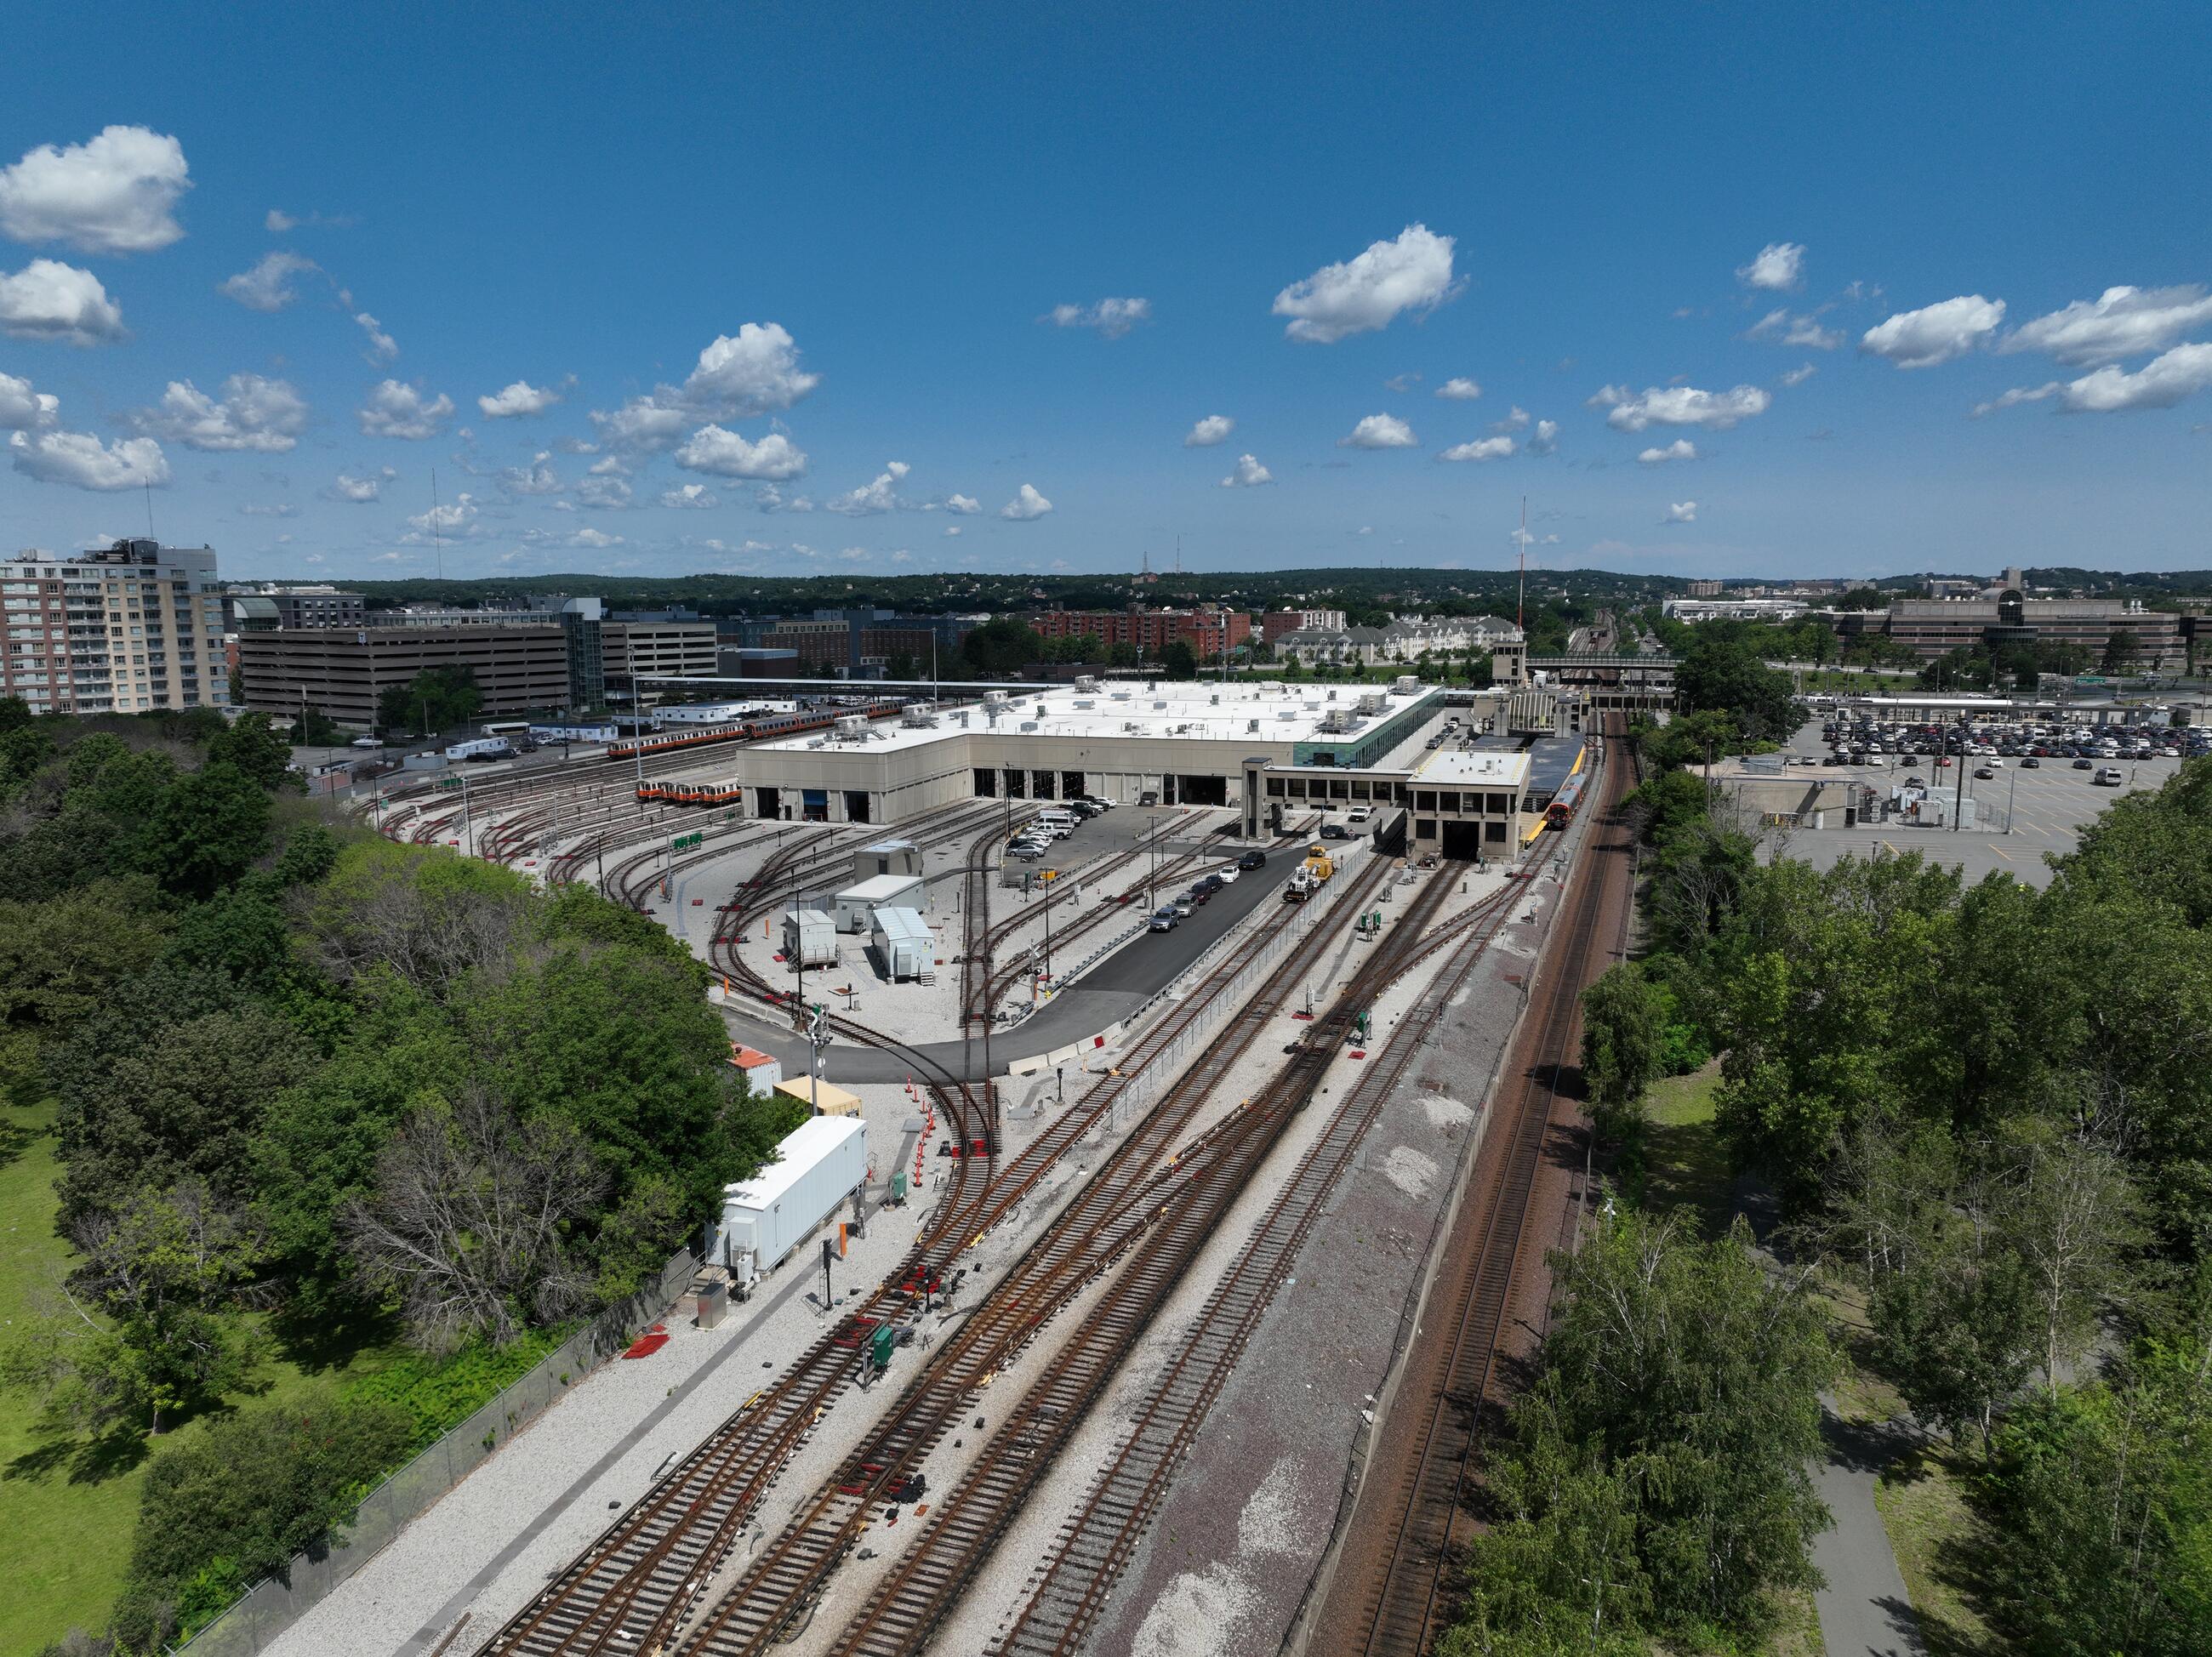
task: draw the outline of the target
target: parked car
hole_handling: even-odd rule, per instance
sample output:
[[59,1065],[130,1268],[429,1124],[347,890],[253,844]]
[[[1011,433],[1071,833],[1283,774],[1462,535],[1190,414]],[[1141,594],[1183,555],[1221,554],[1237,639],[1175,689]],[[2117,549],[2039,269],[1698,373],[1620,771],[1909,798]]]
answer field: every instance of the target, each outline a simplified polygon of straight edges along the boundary
[[2071,768],[2077,770],[2092,770],[2095,768],[2093,761],[2087,757],[2078,757],[2072,761]]
[[2032,755],[2021,760],[2020,764],[2022,768],[2040,768],[2040,760]]
[[1178,918],[1188,918],[1193,913],[1194,907],[1188,897],[1174,900],[1169,907]]
[[1237,867],[1241,870],[1249,871],[1263,868],[1267,861],[1267,855],[1264,850],[1255,848],[1242,854],[1237,861]]
[[1356,838],[1353,831],[1341,824],[1326,823],[1320,828],[1320,839],[1329,841],[1350,841]]
[[1232,883],[1239,877],[1240,867],[1239,864],[1228,864],[1215,871],[1209,877],[1218,884],[1224,885]]
[[1353,823],[1361,823],[1368,821],[1372,815],[1372,807],[1364,804],[1353,805],[1347,813],[1347,820]]
[[1996,774],[1987,764],[1976,768],[1973,774],[1977,780],[1994,780]]
[[1148,920],[1147,928],[1149,932],[1156,933],[1171,932],[1178,924],[1180,918],[1173,907],[1164,907],[1152,913]]

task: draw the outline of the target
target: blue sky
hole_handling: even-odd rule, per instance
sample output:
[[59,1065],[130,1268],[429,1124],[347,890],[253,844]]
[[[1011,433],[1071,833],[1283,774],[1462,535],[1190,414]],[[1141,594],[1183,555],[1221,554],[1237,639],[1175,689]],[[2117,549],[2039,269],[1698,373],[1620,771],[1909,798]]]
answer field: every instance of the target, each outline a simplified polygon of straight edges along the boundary
[[164,540],[216,545],[228,574],[305,579],[430,573],[434,467],[445,572],[1133,569],[1142,554],[1203,568],[1507,563],[1523,495],[1537,562],[1679,573],[1861,574],[2045,562],[2141,568],[2212,566],[2212,180],[2203,118],[2212,36],[2203,6],[1781,7],[862,6],[596,6],[108,8],[91,50],[80,17],[48,9],[12,21],[0,141],[0,543],[64,549],[145,529],[149,503]]

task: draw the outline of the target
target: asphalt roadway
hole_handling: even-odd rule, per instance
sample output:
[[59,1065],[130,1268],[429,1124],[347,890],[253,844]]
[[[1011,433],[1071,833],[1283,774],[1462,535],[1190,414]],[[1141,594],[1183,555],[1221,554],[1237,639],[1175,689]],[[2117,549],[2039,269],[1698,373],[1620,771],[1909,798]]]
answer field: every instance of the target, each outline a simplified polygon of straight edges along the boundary
[[[992,1035],[988,1047],[993,1073],[1002,1072],[1009,1063],[1086,1040],[1136,1011],[1188,968],[1202,953],[1262,902],[1280,901],[1281,889],[1299,859],[1285,848],[1271,850],[1267,868],[1245,873],[1166,934],[1140,933],[1022,1023]],[[980,1032],[966,1038],[890,1050],[835,1041],[824,1056],[824,1076],[837,1083],[902,1081],[915,1071],[915,1054],[943,1069],[943,1079],[984,1080],[984,1041]],[[805,1075],[810,1064],[806,1045],[795,1033],[771,1026],[750,1010],[725,1006],[724,1012],[734,1037],[781,1059],[787,1076]],[[1242,847],[1212,838],[1168,843],[1162,854],[1221,850],[1224,862],[1233,861]],[[1132,923],[1146,913],[1133,903],[1127,908]],[[1163,885],[1162,901],[1175,895]]]

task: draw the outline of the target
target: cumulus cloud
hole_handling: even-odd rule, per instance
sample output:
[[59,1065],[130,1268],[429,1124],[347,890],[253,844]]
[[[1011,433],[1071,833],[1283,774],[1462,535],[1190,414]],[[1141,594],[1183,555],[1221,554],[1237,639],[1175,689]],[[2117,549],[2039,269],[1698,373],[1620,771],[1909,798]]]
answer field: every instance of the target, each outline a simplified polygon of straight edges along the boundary
[[1659,464],[1671,462],[1696,460],[1698,454],[1694,444],[1686,439],[1678,439],[1668,446],[1647,447],[1636,457],[1639,463],[1645,464]]
[[1623,386],[1607,385],[1589,400],[1589,406],[1607,408],[1607,423],[1620,430],[1640,433],[1653,424],[1723,429],[1766,411],[1771,402],[1771,392],[1746,384],[1721,392],[1686,386],[1650,387],[1639,395]]
[[662,507],[682,509],[703,509],[719,505],[718,497],[703,483],[686,483],[665,488],[659,496],[659,502]]
[[265,517],[289,519],[298,515],[298,507],[294,504],[288,502],[268,504],[243,503],[236,508],[240,515],[246,517]]
[[756,489],[754,497],[757,508],[763,513],[811,513],[815,508],[815,503],[811,498],[804,495],[787,495],[772,483]]
[[590,415],[603,443],[610,446],[655,452],[675,446],[695,418],[681,400],[680,394],[665,387],[656,393],[631,398],[614,411],[592,410]]
[[33,149],[0,174],[0,232],[21,243],[64,242],[89,254],[119,254],[149,252],[171,245],[185,234],[173,215],[176,201],[191,183],[185,159],[178,139],[137,126],[111,125],[84,143],[58,149],[51,143]]
[[1802,280],[1806,248],[1802,245],[1784,242],[1768,244],[1747,265],[1738,268],[1735,274],[1741,282],[1757,289],[1780,291],[1796,288]]
[[847,515],[872,515],[891,512],[903,504],[896,494],[896,486],[911,470],[906,463],[893,460],[868,484],[860,486],[843,495],[827,500],[823,504],[825,510]]
[[963,532],[963,527],[957,525],[946,526],[943,531],[943,536],[949,538],[960,537]]
[[1435,234],[1419,222],[1407,226],[1395,240],[1376,242],[1350,261],[1330,264],[1281,290],[1273,302],[1273,314],[1291,318],[1285,336],[1300,343],[1334,343],[1351,335],[1382,329],[1404,311],[1425,313],[1458,292],[1453,272],[1454,238]]
[[1785,373],[1780,377],[1780,383],[1786,388],[1793,388],[1801,385],[1814,376],[1818,372],[1814,365],[1808,363]]
[[1001,519],[1015,521],[1030,521],[1041,518],[1054,510],[1053,503],[1044,497],[1030,484],[1025,483],[1021,485],[1016,496],[1000,509],[999,515]]
[[374,363],[388,361],[398,355],[398,349],[393,337],[383,329],[376,318],[365,310],[354,314],[352,319],[363,331],[368,342],[368,349],[364,354],[365,359]]
[[2059,394],[2063,409],[2075,412],[2107,412],[2169,407],[2212,385],[2212,343],[2191,343],[2172,348],[2132,373],[2110,365],[2067,384]]
[[1191,447],[1213,446],[1223,442],[1233,433],[1236,423],[1232,418],[1213,414],[1196,421],[1184,440],[1184,446]]
[[526,464],[502,469],[498,476],[500,487],[508,494],[530,495],[557,494],[564,486],[550,464],[550,452],[540,451]]
[[956,493],[948,496],[943,503],[944,511],[962,515],[978,515],[982,509],[978,501],[975,497]]
[[580,483],[576,491],[577,496],[584,506],[600,510],[622,510],[630,506],[633,495],[633,487],[621,476],[608,475],[589,476]]
[[821,376],[799,368],[799,350],[792,336],[781,325],[745,323],[734,336],[720,336],[703,349],[683,390],[694,407],[720,411],[723,418],[789,408],[818,385]]
[[30,379],[0,373],[0,430],[35,430],[51,427],[57,421],[59,400],[54,394],[36,392]]
[[116,341],[126,337],[120,310],[110,299],[100,280],[90,272],[53,259],[33,259],[21,272],[0,275],[0,331],[15,338],[63,342],[83,347]]
[[495,420],[540,415],[562,400],[560,392],[552,389],[534,387],[519,379],[495,394],[481,395],[476,399],[484,417]]
[[342,471],[331,483],[319,492],[323,499],[343,503],[367,504],[379,500],[383,487],[398,476],[395,469],[387,466],[359,477]]
[[1479,462],[1510,457],[1516,452],[1517,445],[1514,437],[1498,435],[1452,446],[1439,452],[1437,460],[1456,462]]
[[1495,432],[1505,432],[1515,431],[1523,428],[1529,423],[1531,417],[1528,412],[1517,405],[1511,406],[1506,416],[1492,423],[1491,429]]
[[1814,315],[1794,315],[1785,308],[1771,311],[1746,332],[1748,338],[1793,347],[1801,347],[1826,350],[1838,349],[1846,338],[1841,331],[1823,327]]
[[28,432],[18,429],[10,435],[9,445],[15,470],[40,481],[63,483],[92,491],[110,492],[168,483],[172,474],[159,442],[149,437],[125,438],[104,446],[97,435],[48,429]]
[[467,539],[483,531],[479,519],[479,509],[471,493],[463,491],[451,502],[435,504],[429,511],[409,516],[406,519],[410,532],[400,538],[409,543],[431,540]]
[[2202,285],[2191,284],[2155,288],[2117,286],[2109,288],[2094,301],[2077,300],[2057,311],[2029,321],[2003,338],[1998,348],[2002,352],[2039,350],[2069,366],[2084,366],[2167,349],[2185,333],[2212,321],[2212,293]]
[[624,537],[599,530],[594,526],[586,525],[568,537],[567,544],[574,547],[599,549],[624,543]]
[[1471,400],[1480,398],[1482,389],[1475,380],[1465,377],[1455,377],[1448,379],[1433,393],[1437,398],[1450,400]]
[[426,400],[420,388],[387,378],[373,389],[357,415],[360,429],[364,434],[409,440],[422,440],[441,434],[454,412],[452,398],[442,393]]
[[219,291],[251,310],[264,313],[276,313],[290,305],[298,297],[291,281],[296,276],[315,271],[320,268],[313,261],[286,250],[270,251],[248,270],[229,277],[219,285]]
[[2004,301],[1973,294],[1959,296],[1920,309],[1896,313],[1864,332],[1860,351],[1890,360],[1901,368],[1921,368],[1949,361],[1989,342],[2002,322],[2006,308]]
[[281,453],[294,449],[307,422],[308,407],[289,381],[249,373],[230,375],[222,384],[221,402],[198,390],[190,380],[171,381],[158,405],[134,412],[130,420],[139,431],[201,451]]
[[1270,471],[1249,452],[1240,456],[1231,474],[1220,479],[1220,488],[1256,487],[1270,483],[1273,481]]
[[1668,523],[1689,523],[1696,521],[1698,503],[1694,501],[1671,503],[1667,508],[1663,521]]
[[1064,329],[1088,329],[1108,339],[1121,337],[1137,325],[1152,319],[1151,300],[1141,297],[1106,297],[1090,306],[1062,303],[1038,319]]
[[684,469],[726,477],[782,481],[803,475],[808,464],[806,455],[782,433],[770,432],[755,444],[715,423],[700,428],[675,453],[676,463]]
[[1407,422],[1390,415],[1379,413],[1362,418],[1349,434],[1339,440],[1338,446],[1366,449],[1380,449],[1418,446],[1418,440]]
[[1525,444],[1526,453],[1535,456],[1545,456],[1555,452],[1558,446],[1559,426],[1556,422],[1547,419],[1537,421],[1534,432]]

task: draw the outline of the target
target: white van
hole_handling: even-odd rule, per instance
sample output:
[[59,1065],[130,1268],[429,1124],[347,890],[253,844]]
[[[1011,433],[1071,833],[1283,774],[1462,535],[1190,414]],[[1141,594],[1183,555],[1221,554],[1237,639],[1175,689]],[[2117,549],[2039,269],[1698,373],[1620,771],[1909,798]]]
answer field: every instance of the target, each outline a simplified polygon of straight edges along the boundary
[[1035,825],[1053,832],[1056,837],[1063,837],[1073,831],[1076,825],[1076,820],[1072,813],[1061,809],[1048,809],[1039,812],[1034,821]]

